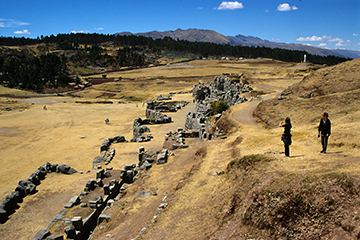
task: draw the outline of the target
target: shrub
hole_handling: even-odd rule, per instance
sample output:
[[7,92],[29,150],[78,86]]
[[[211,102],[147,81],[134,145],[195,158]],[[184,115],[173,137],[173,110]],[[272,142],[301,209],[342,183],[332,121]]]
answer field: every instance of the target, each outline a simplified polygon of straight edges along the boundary
[[212,112],[212,114],[216,114],[221,113],[228,109],[229,107],[227,103],[222,101],[216,101],[218,102],[214,102],[210,104],[210,108]]

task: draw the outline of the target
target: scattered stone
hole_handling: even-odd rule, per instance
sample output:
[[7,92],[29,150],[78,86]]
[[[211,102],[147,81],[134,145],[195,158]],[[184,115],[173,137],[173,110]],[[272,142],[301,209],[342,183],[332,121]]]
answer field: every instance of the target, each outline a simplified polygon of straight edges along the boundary
[[47,237],[47,239],[45,240],[63,240],[63,238],[64,240],[63,235],[55,235]]
[[105,220],[107,222],[110,220],[111,216],[109,215],[101,214],[98,219],[99,219],[99,222],[101,222]]
[[76,195],[72,197],[69,201],[64,207],[65,208],[70,208],[76,205],[80,204],[80,197],[77,195]]
[[63,235],[52,235],[54,236],[50,236],[45,239],[47,240],[63,240],[63,238],[64,240]]
[[143,164],[142,164],[140,168],[144,170],[147,170],[151,168],[152,166],[152,164],[145,160]]
[[96,165],[97,167],[97,164],[104,162],[106,162],[107,159],[100,156],[97,156],[93,161],[93,169]]
[[49,236],[50,236],[50,232],[47,228],[43,228],[37,232],[34,238],[31,239],[34,240],[40,240],[44,239]]

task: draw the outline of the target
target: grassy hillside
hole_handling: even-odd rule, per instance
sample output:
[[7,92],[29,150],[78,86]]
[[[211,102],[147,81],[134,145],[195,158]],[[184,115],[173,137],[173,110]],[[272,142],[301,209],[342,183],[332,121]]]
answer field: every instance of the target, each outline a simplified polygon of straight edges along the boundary
[[[25,99],[21,101],[30,104],[25,111],[2,111],[0,117],[3,164],[5,171],[1,178],[0,195],[2,199],[12,191],[20,179],[24,179],[46,161],[67,164],[84,173],[70,176],[50,175],[40,185],[36,194],[25,198],[6,224],[0,225],[1,239],[31,239],[40,228],[46,227],[72,196],[82,191],[87,180],[95,177],[95,171],[90,171],[93,158],[99,154],[99,148],[104,138],[123,134],[129,140],[132,135],[132,122],[137,117],[143,117],[146,109],[133,103],[104,105],[75,103],[78,98],[96,101],[96,97],[116,102],[134,96],[139,100],[154,99],[157,94],[166,94],[192,88],[193,84],[210,81],[215,76],[225,72],[243,74],[255,91],[244,95],[260,95],[262,101],[253,101],[234,106],[225,112],[217,123],[212,122],[213,127],[217,126],[227,133],[227,138],[203,142],[187,139],[190,148],[177,150],[165,165],[155,165],[131,184],[113,205],[105,210],[104,214],[111,215],[110,221],[103,221],[93,232],[92,239],[171,239],[357,239],[360,233],[359,224],[360,214],[357,210],[360,204],[359,192],[360,158],[358,147],[358,120],[357,59],[329,68],[311,65],[302,65],[266,60],[220,61],[198,60],[185,65],[176,65],[160,68],[113,72],[106,78],[117,78],[122,77],[123,81],[95,85],[86,90],[73,92],[68,96]],[[192,103],[178,113],[170,113],[174,122],[170,124],[149,126],[154,139],[147,143],[115,144],[116,156],[109,166],[121,170],[125,164],[137,163],[138,148],[143,145],[147,151],[155,151],[162,148],[164,134],[183,126],[187,111],[194,111]],[[324,110],[328,112],[333,125],[327,154],[320,154],[321,145],[317,136],[317,125]],[[293,143],[290,147],[290,158],[283,158],[284,147],[280,139],[283,129],[277,127],[279,122],[288,116],[292,119]],[[63,234],[64,225],[51,225],[51,233]],[[82,213],[79,206],[66,213],[66,219]],[[135,196],[141,191],[156,193],[147,198]],[[192,101],[191,95],[175,95],[174,100],[186,99]],[[292,91],[282,99],[278,100],[279,93]],[[154,218],[161,203],[167,206]],[[298,96],[314,93],[310,99]],[[110,118],[110,125],[103,124],[106,117]],[[7,96],[0,99],[14,100]],[[45,103],[48,110],[41,109]]]

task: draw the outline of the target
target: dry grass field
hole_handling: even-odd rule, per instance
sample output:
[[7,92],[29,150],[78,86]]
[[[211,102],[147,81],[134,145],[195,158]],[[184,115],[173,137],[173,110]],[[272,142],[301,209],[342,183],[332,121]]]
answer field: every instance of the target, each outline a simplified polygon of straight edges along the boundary
[[[93,231],[92,239],[135,239],[146,226],[146,230],[139,239],[358,239],[360,235],[359,189],[360,163],[358,128],[360,114],[358,106],[359,59],[331,67],[306,66],[267,60],[221,61],[209,60],[197,60],[186,64],[179,64],[146,69],[109,73],[106,78],[123,79],[118,82],[108,82],[62,97],[49,96],[43,97],[19,98],[32,94],[0,88],[0,130],[2,173],[0,180],[0,196],[2,200],[13,191],[19,180],[24,179],[46,162],[70,165],[80,173],[72,175],[51,174],[37,187],[38,193],[27,197],[6,223],[0,225],[0,239],[31,239],[41,228],[46,227],[72,196],[81,192],[88,180],[95,177],[92,161],[99,153],[100,146],[104,138],[124,135],[127,140],[132,139],[132,122],[137,117],[145,118],[145,110],[141,103],[148,99],[155,99],[158,94],[166,95],[170,92],[188,91],[199,82],[207,82],[224,72],[242,74],[248,79],[256,94],[260,92],[262,101],[247,102],[230,108],[216,124],[228,133],[227,138],[204,142],[189,140],[190,148],[177,150],[167,164],[154,166],[134,183],[126,187],[126,192],[111,208],[107,208],[104,213],[112,216],[109,222],[103,222]],[[115,169],[122,169],[125,164],[137,163],[137,153],[140,146],[150,151],[161,150],[165,133],[184,126],[185,116],[188,111],[195,111],[192,103],[179,112],[166,114],[173,117],[173,124],[149,126],[154,139],[146,143],[115,143],[116,154],[110,165]],[[320,154],[321,145],[317,135],[317,125],[324,110],[328,112],[333,125],[327,154]],[[280,137],[283,129],[278,127],[278,122],[290,116],[293,126],[293,143],[290,147],[290,158],[283,158],[283,147]],[[79,104],[74,101],[95,101],[99,100],[124,101],[126,104]],[[153,217],[163,199],[168,205],[154,222]],[[147,198],[135,197],[139,191],[150,192],[154,190],[158,195]],[[51,225],[49,230],[53,233],[63,234],[63,226]],[[192,100],[191,94],[176,94],[174,100]],[[279,92],[294,92],[278,101]],[[312,98],[302,98],[297,95],[313,94]],[[109,126],[104,123],[105,117],[110,119]]]

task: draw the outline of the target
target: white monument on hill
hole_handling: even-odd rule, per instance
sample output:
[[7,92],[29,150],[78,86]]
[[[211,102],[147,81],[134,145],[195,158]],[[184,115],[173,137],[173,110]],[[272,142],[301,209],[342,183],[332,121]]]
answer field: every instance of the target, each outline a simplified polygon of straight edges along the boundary
[[308,62],[307,61],[306,58],[306,54],[304,54],[304,63]]

